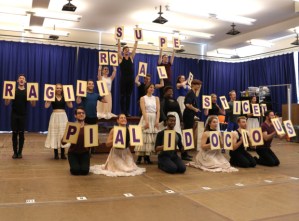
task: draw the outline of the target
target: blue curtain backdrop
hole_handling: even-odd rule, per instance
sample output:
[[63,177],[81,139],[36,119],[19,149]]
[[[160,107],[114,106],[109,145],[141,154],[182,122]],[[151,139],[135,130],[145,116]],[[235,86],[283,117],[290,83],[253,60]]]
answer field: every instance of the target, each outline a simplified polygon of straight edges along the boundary
[[[46,131],[48,128],[49,117],[51,112],[51,108],[47,109],[44,108],[43,94],[44,88],[43,89],[45,83],[56,84],[56,83],[69,84],[74,81],[73,74],[75,69],[76,53],[76,48],[72,47],[66,47],[38,44],[25,43],[0,41],[0,80],[2,87],[5,80],[16,81],[18,74],[22,73],[26,74],[27,82],[39,82],[39,100],[33,109],[28,103],[28,114],[27,127],[28,131]],[[10,129],[10,117],[11,105],[7,106],[4,105],[4,99],[1,100],[0,126],[0,130],[9,131]],[[72,116],[71,112],[69,112],[68,116]]]
[[[272,57],[245,62],[235,63],[231,63],[211,61],[201,60],[199,62],[199,67],[203,75],[203,88],[202,93],[206,95],[207,94],[215,93],[219,96],[225,95],[229,101],[228,91],[232,90],[236,90],[238,99],[240,96],[240,91],[244,91],[250,86],[255,86],[255,87],[267,85],[292,84],[292,102],[297,103],[296,91],[295,74],[293,54],[291,53]],[[270,87],[271,93],[272,106],[274,111],[281,113],[282,108],[282,104],[287,103],[287,91],[286,87]]]
[[[47,130],[51,109],[44,109],[43,93],[44,83],[56,84],[54,83],[71,84],[76,85],[76,79],[84,80],[91,79],[97,81],[98,57],[99,50],[93,49],[79,48],[77,54],[77,48],[37,44],[0,41],[0,82],[3,87],[3,81],[8,80],[16,81],[18,73],[24,73],[27,77],[27,82],[38,82],[40,85],[39,92],[40,100],[35,108],[28,106],[28,124],[27,129],[30,131],[43,131]],[[293,54],[287,54],[278,56],[245,62],[233,63],[219,62],[176,57],[172,69],[172,83],[175,89],[176,80],[178,76],[182,74],[188,77],[190,71],[193,73],[194,77],[203,81],[203,86],[200,94],[209,94],[214,93],[228,96],[228,92],[233,89],[237,91],[237,94],[250,86],[255,86],[281,84],[292,84],[292,103],[297,102],[296,93],[295,76]],[[158,55],[140,54],[136,54],[134,61],[135,75],[138,69],[138,65],[140,61],[148,63],[148,73],[152,74],[152,82],[156,83],[159,81],[156,68],[158,60]],[[287,99],[285,86],[276,88],[270,88],[271,92],[273,107],[274,111],[281,112],[281,104],[286,103]],[[3,99],[1,100],[0,125],[0,130],[10,131],[10,114],[11,106],[5,107]],[[119,95],[119,79],[120,72],[118,67],[116,77],[113,83],[112,89],[113,103],[113,111],[116,115],[120,112]],[[137,88],[135,88],[132,95],[131,110],[131,115],[137,115],[139,111],[136,104],[137,96]],[[73,110],[67,110],[69,119],[73,121]],[[201,95],[198,100],[201,107]],[[159,97],[159,90],[154,93]],[[177,97],[177,93],[176,90],[174,96]],[[112,71],[112,67],[110,67],[110,74]]]

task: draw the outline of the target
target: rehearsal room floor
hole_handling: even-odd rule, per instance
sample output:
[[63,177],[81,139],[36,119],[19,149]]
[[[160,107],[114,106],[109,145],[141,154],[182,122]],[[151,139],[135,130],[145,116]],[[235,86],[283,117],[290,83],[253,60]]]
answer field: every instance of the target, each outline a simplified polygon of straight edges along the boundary
[[[133,177],[107,177],[102,175],[74,176],[69,175],[69,166],[67,160],[53,160],[53,150],[44,148],[45,135],[33,133],[26,133],[26,139],[23,154],[23,159],[12,160],[11,134],[0,134],[0,221],[38,221],[79,221],[105,220],[109,221],[130,220],[169,220],[189,221],[208,220],[238,220],[242,221],[251,220],[284,220],[299,220],[299,143],[293,143],[278,139],[274,141],[273,148],[281,162],[281,166],[272,168],[259,166],[253,169],[242,169],[234,173],[211,173],[188,167],[184,175],[169,175],[157,169],[157,156],[152,157],[154,165],[140,165],[148,170],[144,175]],[[109,154],[93,154],[91,160],[91,165],[104,163]],[[196,154],[195,150],[192,155]]]

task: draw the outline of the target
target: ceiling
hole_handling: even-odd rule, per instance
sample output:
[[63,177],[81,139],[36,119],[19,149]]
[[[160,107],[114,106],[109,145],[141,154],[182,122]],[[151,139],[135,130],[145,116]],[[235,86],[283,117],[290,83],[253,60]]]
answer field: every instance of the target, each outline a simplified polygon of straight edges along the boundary
[[[67,13],[81,15],[82,19],[78,22],[63,21],[33,16],[34,15],[23,16],[19,16],[16,20],[9,16],[0,16],[0,25],[6,25],[27,27],[34,26],[41,26],[52,29],[55,25],[56,29],[68,30],[71,35],[65,39],[71,39],[73,32],[78,31],[89,33],[90,31],[108,35],[113,39],[114,28],[118,25],[123,25],[127,34],[137,25],[146,31],[144,33],[146,43],[150,42],[154,44],[158,41],[158,36],[164,36],[168,33],[171,36],[174,32],[179,33],[182,38],[181,43],[185,46],[185,53],[195,53],[218,57],[226,57],[217,53],[217,49],[229,49],[234,51],[240,56],[250,56],[256,54],[263,53],[290,47],[296,36],[294,30],[299,24],[299,15],[296,11],[296,7],[299,3],[292,0],[186,0],[132,0],[128,1],[118,0],[73,0],[71,3],[77,6],[77,11]],[[0,7],[4,6],[18,8],[23,8],[30,10],[33,8],[45,8],[52,11],[62,12],[62,6],[67,3],[67,0],[0,0]],[[252,46],[247,42],[252,39],[268,40],[273,46],[269,48]],[[151,22],[158,17],[159,5],[162,5],[163,17],[169,21],[164,24],[156,24]],[[225,34],[231,29],[231,23],[235,21],[236,27],[241,33],[233,36]],[[241,18],[229,18],[232,16],[242,16],[254,20],[251,25],[242,24]],[[211,38],[201,37],[202,33],[211,35]],[[130,39],[133,41],[133,36],[128,34],[125,38]],[[104,44],[110,43],[103,40],[98,42]],[[81,38],[84,39],[85,35],[81,33]],[[219,16],[228,17],[224,19]],[[193,50],[195,47],[199,51]]]

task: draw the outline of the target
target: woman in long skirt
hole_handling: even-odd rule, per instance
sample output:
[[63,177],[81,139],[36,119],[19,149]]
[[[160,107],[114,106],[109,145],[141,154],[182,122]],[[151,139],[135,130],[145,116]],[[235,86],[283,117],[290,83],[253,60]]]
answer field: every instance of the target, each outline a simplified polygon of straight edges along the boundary
[[213,116],[215,117],[210,117],[207,124],[205,128],[205,131],[202,136],[201,142],[201,146],[195,158],[195,161],[193,162],[188,163],[187,166],[193,167],[201,169],[205,171],[214,172],[234,172],[239,170],[231,166],[228,161],[221,152],[221,150],[212,150],[209,135],[210,137],[210,131],[217,131],[217,127],[218,121],[217,117]]
[[[128,128],[126,134],[126,149],[120,149],[112,147],[113,141],[113,129],[111,129],[107,139],[106,146],[111,148],[110,152],[105,164],[101,165],[95,165],[90,167],[90,172],[97,174],[102,174],[108,176],[133,176],[140,175],[147,170],[144,168],[139,168],[135,163],[129,147],[130,143],[130,138]],[[120,114],[117,119],[118,125],[122,127],[126,127],[127,121],[125,114]]]
[[59,159],[58,150],[60,147],[61,149],[61,159],[67,159],[65,155],[65,147],[67,147],[71,144],[67,144],[63,145],[61,143],[62,137],[63,137],[68,119],[65,110],[66,106],[69,108],[73,108],[73,106],[72,102],[65,102],[62,90],[63,88],[62,84],[57,83],[55,89],[55,100],[54,102],[48,101],[45,102],[45,108],[50,108],[48,107],[52,106],[53,111],[51,115],[48,128],[48,132],[45,144],[45,147],[54,149],[54,159]]
[[156,151],[154,147],[156,138],[159,128],[160,106],[159,98],[153,95],[155,87],[154,84],[150,84],[145,87],[146,95],[140,98],[140,105],[142,113],[142,116],[140,120],[139,125],[141,125],[143,129],[143,140],[144,146],[135,146],[135,152],[138,157],[136,164],[141,164],[142,157],[144,157],[144,162],[148,164],[152,164],[150,159],[150,155]]

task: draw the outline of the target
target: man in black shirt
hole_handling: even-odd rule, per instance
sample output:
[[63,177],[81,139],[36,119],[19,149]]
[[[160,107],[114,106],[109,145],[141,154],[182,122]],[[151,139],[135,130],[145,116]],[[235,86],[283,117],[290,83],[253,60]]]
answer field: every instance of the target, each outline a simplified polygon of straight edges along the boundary
[[[168,173],[174,174],[175,173],[183,173],[186,171],[186,167],[182,160],[179,157],[176,152],[176,150],[170,151],[163,151],[164,133],[165,130],[158,132],[156,139],[155,148],[156,152],[161,151],[158,156],[158,168]],[[168,115],[166,120],[167,126],[167,130],[174,130],[175,122],[176,124],[176,119],[174,115]],[[176,145],[174,146],[178,146],[181,152],[184,152],[183,148],[181,135],[178,133],[176,133],[176,139],[175,137],[176,143],[175,141]]]
[[[16,89],[15,95],[15,99],[13,100],[12,101],[7,99],[5,101],[5,105],[9,105],[11,101],[12,102],[11,121],[12,136],[13,150],[14,153],[12,157],[14,159],[18,158],[22,158],[22,152],[25,138],[24,137],[25,126],[26,120],[27,110],[27,95],[25,86],[26,82],[26,78],[24,74],[20,74],[17,80],[18,86]],[[30,101],[31,105],[31,106],[35,106],[36,102],[34,101]]]

